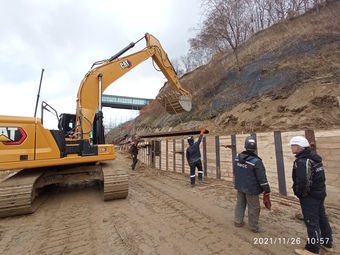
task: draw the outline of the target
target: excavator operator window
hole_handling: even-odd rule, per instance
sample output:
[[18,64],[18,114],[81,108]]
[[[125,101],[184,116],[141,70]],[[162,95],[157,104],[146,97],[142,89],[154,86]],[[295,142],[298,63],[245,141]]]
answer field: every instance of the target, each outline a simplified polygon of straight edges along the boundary
[[69,135],[74,129],[75,128],[76,116],[75,114],[67,114],[63,113],[65,114],[61,114],[59,120],[59,126],[58,124],[59,130],[60,130],[64,131],[65,135]]

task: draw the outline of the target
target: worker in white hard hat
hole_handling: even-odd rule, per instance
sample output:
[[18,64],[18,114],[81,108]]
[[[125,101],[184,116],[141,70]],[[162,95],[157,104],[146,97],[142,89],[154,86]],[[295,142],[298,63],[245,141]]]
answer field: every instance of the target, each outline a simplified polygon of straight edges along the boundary
[[326,195],[325,173],[321,156],[310,150],[310,145],[307,139],[302,136],[295,136],[290,140],[291,150],[294,155],[295,153],[296,160],[294,161],[292,174],[293,186],[292,186],[294,193],[299,199],[304,220],[307,230],[308,237],[304,249],[295,249],[296,254],[304,255],[319,254],[320,247],[326,251],[333,251],[332,244],[332,230],[326,215],[324,203]]

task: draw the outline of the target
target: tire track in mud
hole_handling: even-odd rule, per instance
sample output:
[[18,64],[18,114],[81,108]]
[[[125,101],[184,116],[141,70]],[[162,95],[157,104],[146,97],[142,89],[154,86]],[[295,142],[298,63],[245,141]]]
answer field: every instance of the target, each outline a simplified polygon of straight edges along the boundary
[[[49,198],[45,202],[35,214],[3,219],[12,222],[12,224],[6,224],[8,227],[2,230],[2,240],[0,240],[0,254],[14,254],[41,255],[64,254],[76,255],[81,254],[118,254],[127,255],[131,254],[128,247],[124,243],[115,228],[108,228],[106,215],[102,210],[107,211],[109,205],[102,201],[100,190],[92,183],[77,187],[72,186],[69,188],[63,188],[63,190],[51,193]],[[1,220],[0,222],[0,231],[1,229]]]
[[[305,227],[302,221],[297,223],[293,215],[296,210],[292,208],[288,211],[283,211],[276,207],[271,212],[265,209],[261,209],[260,224],[265,226],[268,230],[264,233],[253,233],[248,230],[246,225],[242,228],[235,228],[233,224],[234,214],[234,209],[236,198],[234,189],[224,183],[222,187],[218,182],[213,181],[212,189],[206,191],[203,186],[202,189],[194,189],[188,188],[188,180],[185,180],[187,184],[183,185],[180,183],[167,180],[167,174],[161,178],[151,180],[147,177],[145,181],[158,191],[165,192],[167,195],[192,208],[196,208],[202,215],[211,221],[204,227],[216,230],[215,224],[220,228],[216,235],[210,236],[224,243],[224,250],[220,253],[212,253],[215,254],[230,254],[230,252],[237,254],[291,254],[295,248],[302,248],[305,243]],[[187,197],[183,196],[179,193],[187,191]],[[245,220],[247,223],[247,214]]]
[[[42,255],[57,254],[52,251],[57,250],[59,254],[118,254],[127,255],[131,254],[129,248],[122,240],[118,230],[107,223],[109,218],[110,207],[114,206],[114,203],[105,203],[102,199],[100,190],[90,190],[84,194],[84,190],[79,190],[78,196],[74,196],[75,191],[73,189],[69,192],[73,193],[62,202],[61,206],[66,213],[56,221],[48,228],[48,232],[50,233],[52,242],[51,241],[52,247],[46,247],[45,250],[52,253],[41,253]],[[58,230],[58,226],[60,231],[55,232],[54,230]],[[62,226],[60,229],[60,221]],[[77,200],[79,197],[79,203]]]
[[[84,213],[78,211],[80,205],[75,200],[71,202],[69,200],[69,196],[65,197],[63,195],[63,201],[55,203],[58,205],[57,211],[50,207],[48,210],[53,212],[54,221],[49,221],[48,224],[40,234],[45,237],[50,241],[41,244],[38,248],[37,254],[41,255],[58,254],[83,254],[93,249],[87,241],[91,239],[92,222],[85,219],[84,218]],[[49,201],[54,204],[54,201],[60,199],[60,197],[53,197],[53,201]],[[91,208],[86,206],[86,207],[89,212]],[[64,213],[60,214],[61,209]],[[85,220],[87,224],[83,224]]]
[[[159,179],[154,177],[150,179],[139,176],[132,181],[133,183],[130,192],[130,203],[134,208],[134,216],[129,215],[129,213],[125,212],[125,218],[132,218],[137,216],[141,219],[131,224],[140,228],[134,231],[144,234],[132,237],[136,242],[135,246],[139,246],[139,254],[217,254],[230,254],[230,252],[235,252],[241,254],[239,247],[246,251],[244,254],[276,254],[266,247],[253,247],[252,243],[238,237],[230,238],[230,234],[234,232],[227,223],[227,218],[223,209],[218,206],[202,201],[200,197],[195,196],[195,193],[200,191],[185,188],[180,191],[177,184],[173,185],[171,180],[167,181],[167,177],[163,176]],[[144,249],[138,244],[148,244],[148,248]],[[146,222],[144,226],[137,222]],[[122,229],[125,224],[120,222]],[[208,212],[204,209],[209,206]],[[185,192],[187,195],[178,194]]]

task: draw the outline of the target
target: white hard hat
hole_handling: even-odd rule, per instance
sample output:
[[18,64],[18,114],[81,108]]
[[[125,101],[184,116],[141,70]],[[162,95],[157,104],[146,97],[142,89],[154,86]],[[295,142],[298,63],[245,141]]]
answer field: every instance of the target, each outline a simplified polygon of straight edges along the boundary
[[291,145],[297,145],[304,148],[309,147],[310,145],[308,141],[305,137],[301,136],[296,136],[292,138],[291,137],[290,144]]

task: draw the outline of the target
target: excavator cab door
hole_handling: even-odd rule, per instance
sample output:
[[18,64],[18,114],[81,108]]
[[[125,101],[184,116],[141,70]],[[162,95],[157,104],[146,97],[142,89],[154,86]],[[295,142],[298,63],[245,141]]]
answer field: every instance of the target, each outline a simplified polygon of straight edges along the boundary
[[64,114],[60,114],[59,118],[58,129],[64,132],[65,136],[66,137],[67,137],[73,132],[74,132],[75,127],[76,123],[76,115],[74,114],[70,114],[62,113]]

